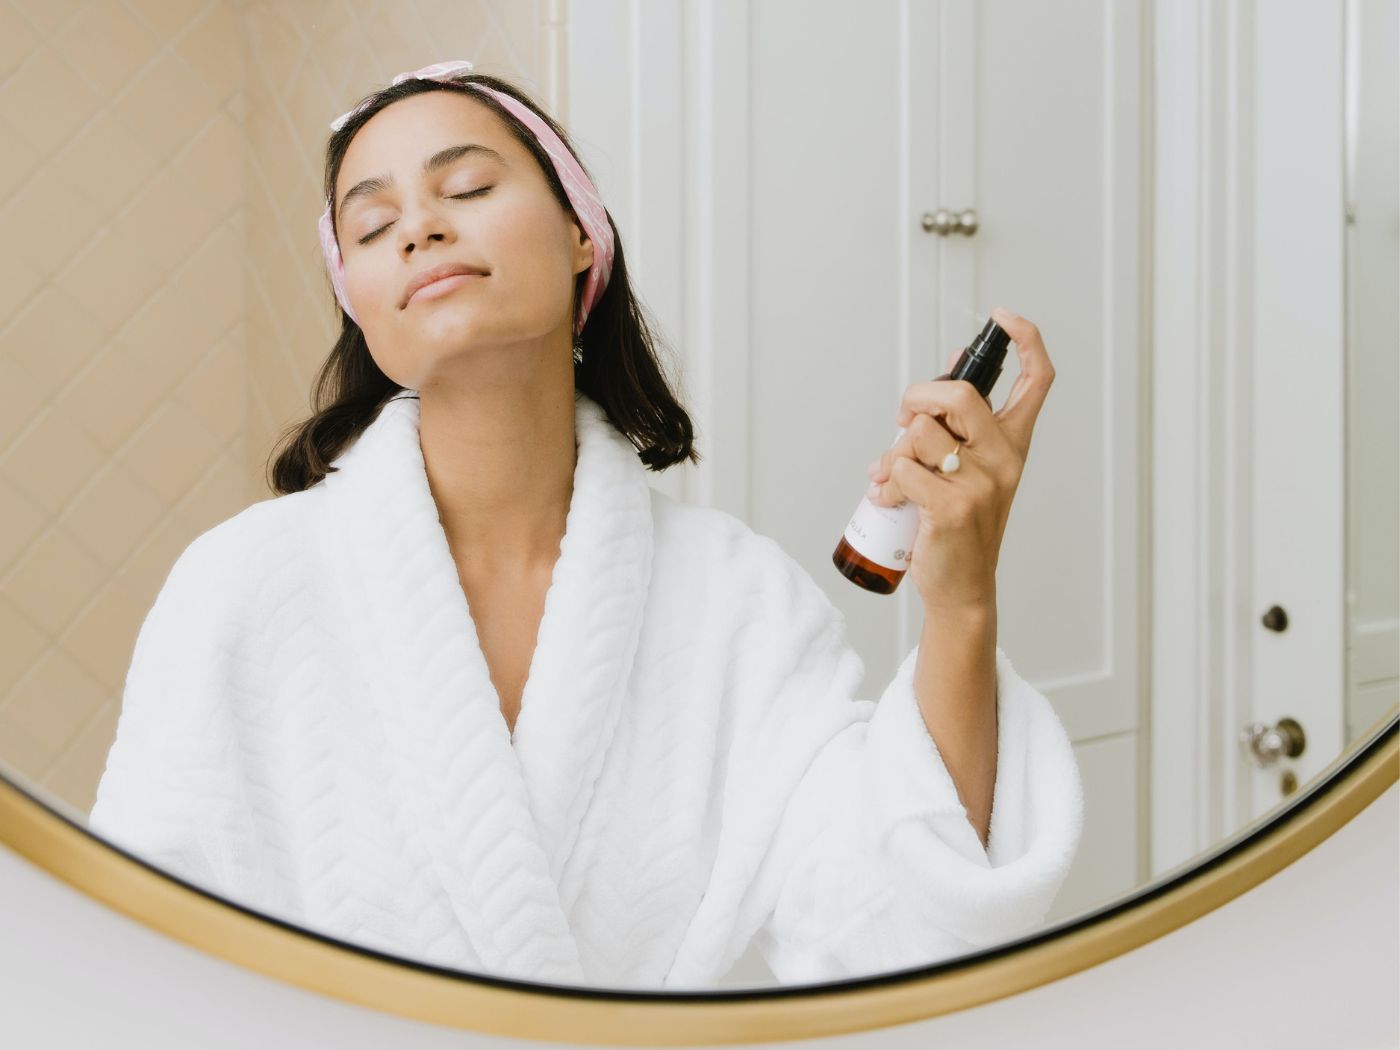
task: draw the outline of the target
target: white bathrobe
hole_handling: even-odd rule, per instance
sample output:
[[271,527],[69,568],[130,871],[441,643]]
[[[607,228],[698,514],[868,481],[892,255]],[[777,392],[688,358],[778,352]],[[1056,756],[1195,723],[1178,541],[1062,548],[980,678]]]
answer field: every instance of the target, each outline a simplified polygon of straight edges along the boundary
[[777,544],[726,512],[681,503],[651,487],[635,449],[588,395],[576,395],[578,458],[570,507],[514,734],[508,731],[428,483],[418,437],[419,402],[410,390],[391,399],[320,484],[253,505],[196,538],[177,560],[138,634],[117,730],[89,822],[96,834],[175,875],[236,902],[348,942],[447,967],[560,984],[652,989],[712,988],[752,940],[782,983],[829,980],[919,966],[1016,937],[1042,924],[1081,840],[1083,793],[1070,742],[1047,699],[1018,676],[997,647],[998,755],[989,846],[985,851],[921,717],[913,687],[915,647],[877,701],[857,698],[865,666],[847,640],[845,618],[806,571]]

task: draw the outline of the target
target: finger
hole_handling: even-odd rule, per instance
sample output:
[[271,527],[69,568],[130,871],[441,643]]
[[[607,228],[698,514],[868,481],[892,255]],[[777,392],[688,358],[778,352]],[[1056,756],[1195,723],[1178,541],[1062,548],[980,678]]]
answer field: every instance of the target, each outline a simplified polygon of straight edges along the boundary
[[1027,320],[1001,307],[995,307],[990,315],[1010,336],[1016,348],[1020,365],[1020,374],[1005,403],[995,417],[1024,456],[1028,450],[1034,425],[1055,377],[1055,371],[1039,329]]
[[999,477],[1003,463],[1016,463],[1016,453],[1005,436],[995,431],[993,443],[970,453],[967,448],[959,448],[956,439],[935,419],[926,413],[917,413],[903,435],[872,464],[870,476],[873,481],[884,482],[891,477],[896,462],[901,458],[912,459],[925,469],[941,472],[948,453],[959,452],[960,465],[953,471],[965,480],[973,473],[966,468],[976,465],[979,473],[991,472]]
[[896,454],[905,454],[914,458],[928,468],[939,467],[949,453],[959,450],[959,441],[941,422],[928,413],[916,413],[896,447]]
[[871,476],[872,480],[883,481],[889,477],[894,461],[901,457],[909,457],[921,462],[926,467],[933,467],[941,464],[945,456],[956,449],[957,441],[944,426],[927,413],[915,413],[913,419],[895,443],[888,448],[876,461]]
[[972,384],[965,380],[942,379],[914,383],[905,389],[897,417],[898,424],[907,428],[918,413],[923,412],[935,417],[955,438],[969,447],[985,446],[992,443],[999,426],[988,402]]
[[927,508],[935,507],[938,494],[936,486],[947,483],[939,474],[918,461],[908,456],[899,456],[892,461],[890,474],[885,480],[873,482],[867,494],[874,502],[893,507],[907,500],[911,500]]
[[[964,348],[959,347],[955,347],[950,353],[941,374],[945,375],[951,372],[958,359],[964,351]],[[902,404],[902,399],[899,407],[897,405],[897,414]]]

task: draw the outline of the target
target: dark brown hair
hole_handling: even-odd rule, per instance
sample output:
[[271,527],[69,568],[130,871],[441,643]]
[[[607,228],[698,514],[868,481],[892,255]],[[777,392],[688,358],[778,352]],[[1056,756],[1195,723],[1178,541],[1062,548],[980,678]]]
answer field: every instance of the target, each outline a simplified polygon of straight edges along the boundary
[[[600,404],[614,426],[638,448],[641,460],[657,473],[685,460],[698,464],[692,421],[671,390],[657,357],[657,340],[629,283],[621,239],[609,214],[615,242],[613,262],[606,290],[590,311],[580,337],[583,358],[575,363],[575,387]],[[279,496],[309,488],[334,469],[330,464],[369,424],[387,400],[405,389],[382,372],[370,354],[362,329],[336,304],[341,317],[341,333],[313,383],[312,417],[284,431],[272,455],[268,481]],[[364,107],[328,139],[324,187],[325,199],[332,200],[340,167],[354,134],[374,115],[397,100],[428,91],[458,91],[489,107],[535,157],[561,207],[579,222],[550,158],[531,131],[491,95],[465,86],[473,81],[511,94],[540,116],[574,152],[565,131],[521,89],[495,76],[466,72],[447,81],[409,79],[366,96]],[[573,296],[575,318],[588,270],[577,275]]]

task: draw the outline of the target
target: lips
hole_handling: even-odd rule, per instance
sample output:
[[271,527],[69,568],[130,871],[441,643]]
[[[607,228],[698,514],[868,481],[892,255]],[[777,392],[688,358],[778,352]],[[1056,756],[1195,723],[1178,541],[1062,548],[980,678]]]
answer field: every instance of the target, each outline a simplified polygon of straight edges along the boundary
[[478,275],[485,276],[489,274],[487,270],[461,263],[444,263],[424,271],[414,276],[406,285],[400,302],[400,308],[404,308],[416,292],[427,285],[447,277],[458,275]]

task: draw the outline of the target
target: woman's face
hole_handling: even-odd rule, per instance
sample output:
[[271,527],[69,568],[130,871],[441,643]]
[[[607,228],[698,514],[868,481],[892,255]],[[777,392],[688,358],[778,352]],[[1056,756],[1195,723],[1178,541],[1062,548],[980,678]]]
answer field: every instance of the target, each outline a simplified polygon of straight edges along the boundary
[[[345,290],[377,364],[396,383],[417,390],[455,354],[514,344],[571,355],[574,279],[592,265],[593,247],[571,214],[560,206],[536,160],[486,105],[459,93],[433,91],[398,101],[373,116],[352,139],[335,182],[338,241],[345,267]],[[459,263],[485,271],[487,275],[453,279],[406,300],[405,287],[414,277],[445,263]]]

